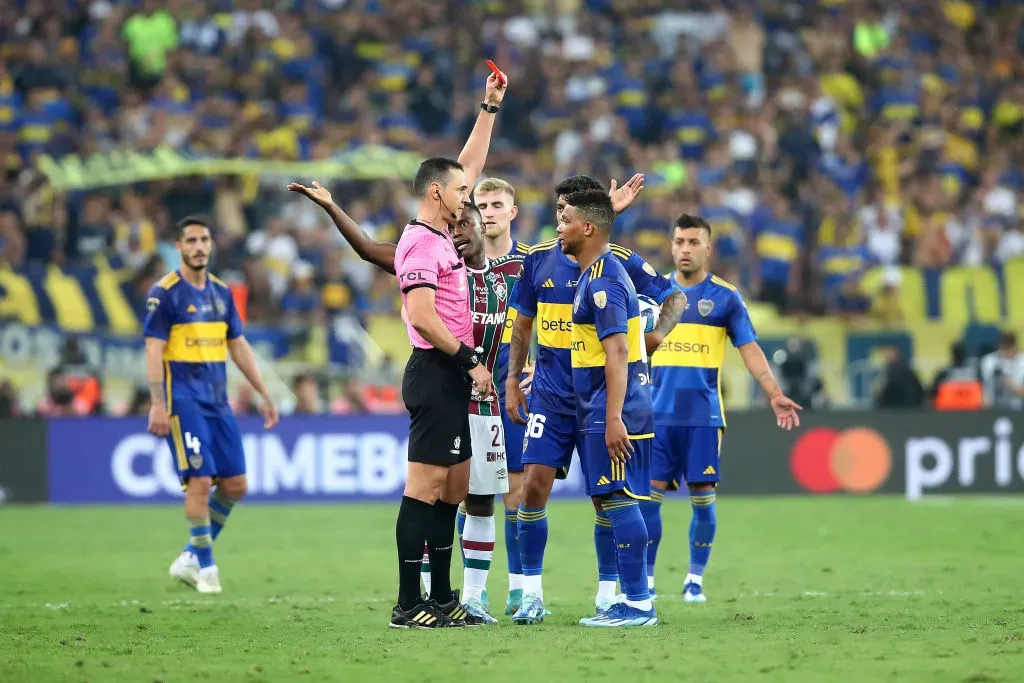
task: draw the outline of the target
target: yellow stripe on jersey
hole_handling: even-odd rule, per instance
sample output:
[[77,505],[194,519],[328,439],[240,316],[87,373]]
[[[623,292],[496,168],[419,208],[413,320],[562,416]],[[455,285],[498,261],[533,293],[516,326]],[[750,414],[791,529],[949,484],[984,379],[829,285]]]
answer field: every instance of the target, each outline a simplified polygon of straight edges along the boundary
[[542,302],[537,304],[537,317],[539,321],[538,334],[538,345],[560,349],[568,349],[572,348],[573,335],[572,312],[573,305],[569,303],[550,303]]
[[518,310],[510,306],[506,310],[506,316],[500,341],[501,344],[507,344],[511,342],[514,322],[518,314]]
[[732,291],[738,291],[736,287],[719,277],[712,274],[712,282]]
[[528,254],[532,254],[541,251],[548,250],[552,248],[556,245],[558,241],[557,239],[554,239],[543,242],[537,244],[529,248]]
[[691,323],[679,323],[668,335],[651,358],[652,367],[687,367],[720,369],[724,359],[727,337],[725,328]]
[[612,253],[624,259],[628,259],[633,253],[630,249],[614,244],[610,244],[610,249]]
[[223,281],[217,277],[211,274],[208,274],[208,277],[211,282],[226,288],[229,286]]
[[599,278],[603,272],[604,258],[595,262],[590,268],[590,276],[591,280]]
[[180,276],[174,271],[173,271],[162,278],[157,284],[158,287],[165,289],[170,289],[180,281]]
[[181,430],[180,417],[173,414],[170,418],[170,429],[178,468],[183,471],[188,470],[188,462],[184,446],[184,440]]
[[[604,367],[607,363],[606,355],[597,334],[596,326],[588,324],[577,324],[573,326],[572,339],[572,368],[591,368]],[[627,361],[631,363],[643,360],[642,349],[643,336],[641,332],[641,320],[638,316],[629,319],[627,325],[627,344],[628,352]]]
[[227,322],[198,322],[172,325],[163,358],[166,361],[175,362],[204,363],[227,362]]
[[531,247],[523,243],[517,242],[516,245],[516,252],[526,254],[530,252]]
[[799,250],[799,245],[793,237],[769,232],[762,232],[756,241],[756,252],[760,257],[792,263],[796,260]]

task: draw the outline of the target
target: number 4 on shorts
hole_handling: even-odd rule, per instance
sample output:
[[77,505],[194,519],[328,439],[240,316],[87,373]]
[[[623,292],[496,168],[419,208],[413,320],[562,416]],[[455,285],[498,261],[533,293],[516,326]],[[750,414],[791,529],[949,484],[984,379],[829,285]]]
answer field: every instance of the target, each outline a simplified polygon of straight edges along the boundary
[[191,432],[185,432],[184,437],[186,449],[190,450],[196,455],[200,455],[201,449],[201,444],[199,438],[192,435]]
[[530,438],[540,438],[543,433],[546,418],[543,414],[533,413],[530,416],[527,428],[527,436]]

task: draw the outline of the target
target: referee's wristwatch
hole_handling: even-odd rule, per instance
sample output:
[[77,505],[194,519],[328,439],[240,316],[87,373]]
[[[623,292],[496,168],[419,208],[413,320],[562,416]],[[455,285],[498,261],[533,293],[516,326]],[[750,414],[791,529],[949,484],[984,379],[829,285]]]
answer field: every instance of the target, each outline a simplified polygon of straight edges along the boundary
[[499,105],[491,105],[485,102],[481,102],[480,106],[481,110],[488,113],[495,114],[499,111],[500,107]]
[[480,364],[480,358],[478,354],[475,350],[464,343],[461,343],[459,349],[455,354],[463,368],[468,372]]

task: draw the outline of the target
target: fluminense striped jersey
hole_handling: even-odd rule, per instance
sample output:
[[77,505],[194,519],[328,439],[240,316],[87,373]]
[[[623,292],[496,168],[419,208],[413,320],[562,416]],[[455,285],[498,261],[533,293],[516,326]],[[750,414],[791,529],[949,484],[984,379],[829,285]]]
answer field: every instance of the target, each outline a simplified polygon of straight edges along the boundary
[[[515,282],[518,277],[525,254],[518,254],[515,248],[511,254],[489,262],[482,271],[475,271],[467,266],[467,270],[473,325],[473,336],[476,347],[483,350],[481,356],[487,370],[492,374],[494,387],[504,386],[504,377],[498,377],[502,373],[507,373],[507,349],[504,370],[497,367],[504,333],[509,299]],[[470,414],[499,416],[498,395],[492,387],[491,393],[481,400],[472,400],[469,407]]]
[[[500,402],[504,405],[505,397],[505,385],[507,376],[513,325],[517,312],[515,308],[509,306],[505,313],[502,333],[493,375],[494,381]],[[517,279],[521,276],[523,262],[529,250],[530,246],[514,241],[510,252],[492,262],[491,267],[508,273]],[[511,297],[511,288],[508,295]]]

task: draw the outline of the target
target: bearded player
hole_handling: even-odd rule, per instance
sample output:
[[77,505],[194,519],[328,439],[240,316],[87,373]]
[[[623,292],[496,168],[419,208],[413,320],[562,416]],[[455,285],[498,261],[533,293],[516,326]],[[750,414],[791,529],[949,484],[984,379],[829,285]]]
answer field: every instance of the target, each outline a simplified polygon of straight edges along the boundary
[[692,516],[689,534],[691,564],[682,589],[685,602],[705,602],[702,583],[717,528],[716,487],[721,475],[720,450],[726,425],[720,379],[727,338],[737,348],[747,368],[768,396],[779,427],[789,430],[798,425],[801,407],[784,395],[773,378],[744,303],[736,287],[708,272],[706,264],[711,253],[711,227],[703,218],[684,214],[674,224],[670,246],[676,270],[668,277],[672,285],[685,296],[687,304],[678,319],[679,323],[668,335],[651,358],[655,428],[651,472],[651,499],[639,503],[648,529],[647,572],[649,587],[653,592],[655,560],[662,535],[660,509],[666,490],[676,490],[684,480],[689,488]]

